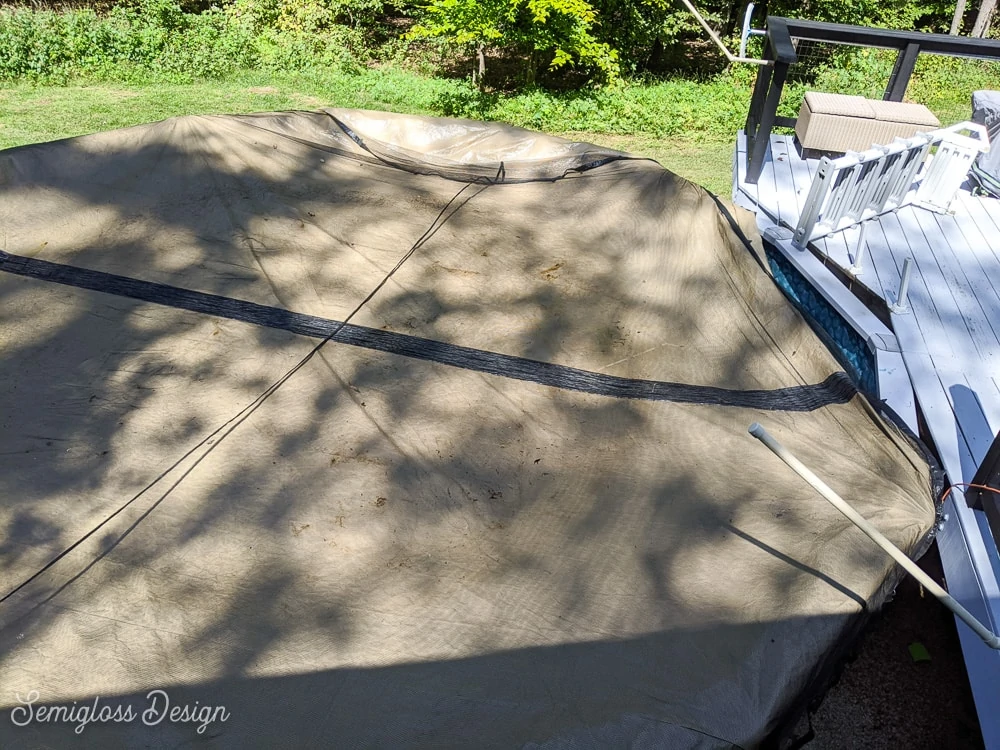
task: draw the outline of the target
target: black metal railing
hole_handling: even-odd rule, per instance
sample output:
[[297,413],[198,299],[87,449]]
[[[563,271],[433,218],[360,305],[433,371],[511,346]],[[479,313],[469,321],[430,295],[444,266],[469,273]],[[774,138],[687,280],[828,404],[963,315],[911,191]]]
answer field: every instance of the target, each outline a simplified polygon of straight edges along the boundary
[[777,111],[790,66],[798,61],[796,45],[799,40],[834,44],[899,50],[883,96],[885,100],[902,101],[919,54],[924,53],[1000,61],[1000,41],[950,35],[900,31],[768,16],[763,57],[771,63],[759,68],[745,127],[747,142],[747,183],[756,184],[768,153],[770,135],[774,127],[795,127],[796,118],[778,116]]
[[[1000,435],[997,435],[972,480],[972,486],[967,489],[965,496],[969,507],[984,511],[995,541],[1000,550]],[[992,490],[983,490],[984,487],[995,488]]]

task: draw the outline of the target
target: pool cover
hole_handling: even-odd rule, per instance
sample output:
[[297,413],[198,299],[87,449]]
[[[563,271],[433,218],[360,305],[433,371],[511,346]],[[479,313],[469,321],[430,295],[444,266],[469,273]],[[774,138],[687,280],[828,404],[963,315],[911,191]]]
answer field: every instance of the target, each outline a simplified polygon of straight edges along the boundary
[[745,215],[650,160],[500,125],[328,109],[324,112],[192,117],[0,152],[0,571],[1,746],[184,747],[753,747],[775,737],[816,687],[865,612],[880,607],[896,579],[889,559],[745,431],[758,420],[903,549],[919,553],[935,521],[932,473],[919,450],[867,402],[770,278]]

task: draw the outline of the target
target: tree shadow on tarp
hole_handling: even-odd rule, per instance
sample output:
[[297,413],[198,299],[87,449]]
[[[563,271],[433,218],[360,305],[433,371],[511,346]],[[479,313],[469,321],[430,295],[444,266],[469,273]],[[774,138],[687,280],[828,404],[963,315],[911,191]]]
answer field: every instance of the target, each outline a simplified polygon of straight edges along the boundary
[[[707,194],[647,162],[619,162],[544,184],[492,185],[455,213],[352,320],[350,347],[334,338],[221,441],[214,436],[305,359],[412,247],[463,185],[431,175],[414,175],[322,139],[329,117],[288,115],[262,128],[263,118],[185,118],[142,128],[0,153],[3,248],[25,268],[72,267],[63,282],[0,272],[4,367],[0,374],[0,528],[5,601],[0,604],[0,660],[8,708],[33,689],[53,705],[95,695],[144,696],[149,689],[196,683],[232,695],[234,721],[249,722],[243,742],[276,745],[290,728],[267,714],[272,704],[297,717],[305,738],[354,738],[361,744],[435,743],[418,719],[451,737],[533,739],[544,725],[608,726],[635,712],[635,737],[675,724],[720,737],[763,736],[888,572],[888,565],[824,507],[795,503],[802,489],[754,449],[744,427],[756,418],[770,423],[808,463],[824,465],[838,480],[881,488],[864,496],[902,545],[914,545],[934,518],[919,472],[845,394],[795,410],[761,404],[651,399],[572,387],[576,379],[641,387],[663,382],[736,397],[815,388],[838,371],[837,365],[742,245]],[[171,305],[75,283],[88,275],[177,294]]]

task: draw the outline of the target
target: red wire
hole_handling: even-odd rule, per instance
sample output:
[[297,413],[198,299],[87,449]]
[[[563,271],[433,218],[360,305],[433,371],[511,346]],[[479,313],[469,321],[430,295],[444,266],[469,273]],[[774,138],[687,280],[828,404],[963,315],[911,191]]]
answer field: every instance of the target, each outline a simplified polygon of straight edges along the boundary
[[952,490],[959,487],[964,487],[978,489],[988,491],[1000,495],[1000,489],[984,485],[968,483],[956,483],[949,486],[942,495],[940,502],[942,504],[946,501]]

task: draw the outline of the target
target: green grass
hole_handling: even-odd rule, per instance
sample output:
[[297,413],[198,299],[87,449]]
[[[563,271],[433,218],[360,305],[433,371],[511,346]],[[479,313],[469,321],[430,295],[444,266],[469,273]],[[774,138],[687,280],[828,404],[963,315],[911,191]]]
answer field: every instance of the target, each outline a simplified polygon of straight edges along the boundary
[[[673,171],[721,195],[729,194],[734,133],[742,126],[749,100],[752,72],[744,70],[700,82],[682,79],[626,83],[612,88],[556,93],[535,89],[512,95],[484,94],[460,80],[433,77],[389,65],[351,71],[332,69],[286,73],[248,72],[226,79],[184,83],[150,80],[139,83],[85,82],[68,85],[19,84],[0,89],[0,149],[149,122],[179,115],[347,107],[503,121],[652,157]],[[931,59],[921,64],[908,92],[912,99],[926,103],[946,125],[968,118],[971,89],[989,87],[1000,66],[980,62]],[[882,60],[874,57],[859,68],[828,72],[813,88],[855,93],[864,81],[880,81]],[[795,115],[803,86],[788,86],[785,114]]]
[[660,137],[645,135],[622,135],[576,131],[555,134],[574,140],[580,140],[655,159],[667,169],[706,188],[715,194],[728,197],[731,192],[733,159],[735,148],[735,131],[729,140],[708,140],[702,137],[694,138],[682,136]]
[[[460,90],[461,82],[424,77],[399,71],[375,69],[358,76],[302,73],[279,76],[255,74],[228,81],[209,81],[187,84],[154,83],[145,85],[85,84],[66,86],[17,86],[0,89],[0,148],[63,138],[190,114],[237,113],[327,107],[355,107],[422,114],[443,114],[448,95]],[[671,170],[722,195],[729,192],[733,133],[724,136],[702,130],[661,137],[646,133],[598,132],[614,129],[614,120],[602,127],[596,116],[572,118],[570,114],[552,115],[561,100],[551,96],[543,100],[556,127],[544,128],[550,132],[654,158]],[[664,87],[650,95],[650,117],[674,123],[690,108],[690,97],[671,106]],[[509,112],[494,111],[483,114],[541,130],[524,101],[515,106],[501,100],[495,110],[509,107]],[[634,124],[621,120],[617,126],[624,131]]]
[[236,113],[290,109],[314,109],[321,106],[344,106],[407,111],[430,114],[443,86],[437,80],[408,76],[405,97],[401,96],[394,74],[374,72],[357,81],[350,77],[303,74],[284,76],[250,75],[227,81],[204,81],[190,84],[156,83],[137,85],[98,83],[63,86],[23,85],[0,89],[0,148],[72,136],[189,114]]

